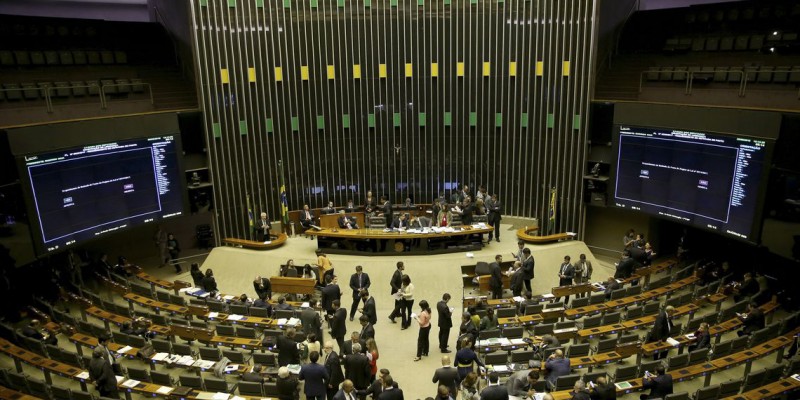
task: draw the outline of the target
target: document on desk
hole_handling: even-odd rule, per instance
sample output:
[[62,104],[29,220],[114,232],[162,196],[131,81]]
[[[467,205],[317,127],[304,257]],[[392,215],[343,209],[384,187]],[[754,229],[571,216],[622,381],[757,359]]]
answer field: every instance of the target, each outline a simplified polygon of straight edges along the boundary
[[226,295],[222,297],[224,298],[223,299],[227,301],[228,301],[232,300],[236,298],[236,296],[232,295]]
[[227,318],[227,320],[238,321],[244,319],[244,316],[235,314],[230,314]]
[[118,349],[117,352],[119,354],[127,354],[128,351],[132,350],[132,347],[130,346],[125,346],[125,347]]
[[201,400],[214,400],[215,398],[215,393],[207,392],[198,392],[195,397],[196,399]]
[[800,374],[793,374],[795,375],[790,376],[794,379],[800,381]]
[[498,373],[504,373],[509,371],[509,368],[505,365],[492,365],[492,370]]
[[670,344],[670,345],[674,347],[678,347],[680,344],[680,342],[670,337],[666,339],[666,342]]
[[150,358],[154,361],[164,361],[169,355],[169,353],[157,353]]
[[80,373],[75,376],[79,379],[85,380],[90,378],[88,371],[84,371]]
[[632,385],[628,382],[618,382],[620,383],[615,383],[615,387],[618,389],[627,389],[632,387]]
[[209,318],[214,319],[212,318],[217,318],[219,314],[218,312],[209,312],[208,317]]
[[161,386],[160,388],[156,390],[156,393],[164,395],[168,395],[170,393],[174,390],[174,388],[166,386]]
[[129,379],[120,384],[124,387],[129,388],[133,388],[140,384],[141,382],[137,380],[131,379]]

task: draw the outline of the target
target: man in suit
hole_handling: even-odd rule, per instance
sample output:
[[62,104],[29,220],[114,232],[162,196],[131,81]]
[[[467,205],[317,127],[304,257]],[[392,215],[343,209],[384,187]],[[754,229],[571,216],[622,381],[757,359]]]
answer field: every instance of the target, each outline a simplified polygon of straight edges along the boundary
[[590,394],[586,388],[586,384],[581,380],[579,380],[574,383],[571,400],[591,400]]
[[[402,285],[402,277],[404,269],[404,264],[402,261],[398,261],[396,265],[396,270],[393,274],[390,280],[391,291],[391,295],[394,296],[401,289]],[[392,312],[388,317],[392,323],[396,323],[395,318],[400,315],[400,300],[395,297],[394,304],[394,308]]]
[[515,261],[511,271],[510,283],[510,287],[512,291],[512,295],[515,297],[521,296],[524,285],[524,272],[522,268],[522,263],[519,261]]
[[327,316],[329,317],[334,314],[333,301],[340,301],[341,297],[341,292],[335,277],[327,276],[325,278],[326,286],[322,288],[321,293],[321,302],[322,307],[326,312]]
[[386,374],[382,379],[383,385],[383,390],[379,396],[378,395],[378,400],[404,400],[404,396],[403,392],[394,381],[390,374]]
[[309,307],[301,310],[299,317],[303,331],[307,335],[312,333],[316,334],[317,338],[322,338],[321,321],[316,309],[317,300],[312,298],[309,302]]
[[297,378],[290,373],[287,367],[279,367],[276,381],[277,397],[278,400],[298,400],[298,386],[299,382]]
[[554,353],[550,355],[548,359],[545,363],[545,369],[548,371],[547,380],[548,387],[552,390],[555,388],[555,384],[558,377],[570,374],[570,359],[565,358],[562,350],[558,349]]
[[54,334],[48,333],[41,328],[41,322],[37,319],[32,319],[29,324],[22,329],[22,334],[27,337],[42,341],[44,344],[57,345],[58,341]]
[[488,374],[489,385],[485,388],[483,390],[480,395],[480,400],[509,400],[509,394],[505,386],[499,385],[499,374],[493,371]]
[[262,242],[270,240],[270,231],[271,227],[270,223],[267,218],[267,213],[263,211],[260,215],[260,219],[256,221],[256,223],[253,228],[256,235],[256,241]]
[[369,387],[371,372],[370,362],[367,356],[361,352],[362,350],[360,343],[354,343],[352,346],[353,354],[346,357],[344,362],[345,370],[345,377],[353,382],[353,384],[357,391],[364,391]]
[[243,373],[241,377],[242,381],[250,382],[265,383],[265,378],[260,374],[263,368],[262,364],[255,364],[250,372]]
[[492,299],[498,299],[502,298],[503,289],[502,272],[500,266],[501,261],[502,263],[502,256],[498,254],[495,257],[495,261],[489,265],[490,275],[490,280],[489,284],[492,294]]
[[356,344],[360,345],[362,352],[365,352],[366,348],[366,344],[365,340],[361,340],[361,336],[359,332],[351,332],[351,337],[349,341],[344,342],[344,348],[340,352],[343,358],[345,358],[350,355],[354,354],[353,349]]
[[89,374],[101,396],[113,398],[118,398],[118,394],[117,383],[115,375],[110,364],[104,355],[105,351],[101,346],[97,346],[93,351],[91,360],[89,366]]
[[[383,368],[379,370],[379,374],[367,390],[366,393],[367,396],[371,396],[373,400],[377,399],[384,390],[384,377],[390,374],[388,369]],[[393,387],[397,389],[398,385],[397,382],[393,382]]]
[[463,208],[461,212],[461,217],[462,225],[468,226],[473,224],[473,217],[475,210],[475,206],[473,202],[467,197],[463,202]]
[[370,338],[375,339],[375,332],[374,328],[366,315],[362,315],[359,319],[359,321],[362,327],[361,331],[359,335],[359,340],[365,342]]
[[[656,319],[652,330],[650,333],[650,341],[662,342],[671,336],[670,335],[673,326],[672,317],[675,311],[673,306],[667,306],[664,310],[660,312]],[[661,352],[656,352],[654,355],[654,360],[666,358],[669,351],[668,349]]]
[[333,396],[333,400],[357,400],[357,394],[355,389],[354,384],[351,380],[345,379],[342,384],[342,388]]
[[622,254],[621,259],[617,264],[615,273],[614,277],[618,279],[625,279],[631,276],[637,267],[638,263],[632,258],[629,250],[625,250]]
[[609,277],[605,285],[605,292],[604,290],[606,301],[611,300],[612,292],[615,290],[622,288],[622,285],[613,277]]
[[309,355],[310,363],[303,365],[300,370],[299,375],[299,379],[305,381],[304,386],[304,391],[307,400],[324,400],[326,395],[326,382],[330,381],[330,376],[325,367],[317,363],[320,355],[317,351],[312,351]]
[[324,343],[323,351],[324,355],[324,366],[329,377],[326,386],[327,399],[332,400],[334,396],[337,392],[340,384],[344,381],[344,377],[341,366],[340,360],[338,354],[333,349],[333,342],[329,340]]
[[520,261],[522,261],[523,277],[523,281],[527,292],[532,293],[531,286],[531,281],[534,277],[534,273],[535,261],[530,249],[526,247],[522,249],[522,257]]
[[345,309],[341,308],[340,301],[339,299],[332,301],[332,306],[333,314],[328,316],[331,330],[330,332],[332,337],[336,340],[339,346],[340,352],[343,352],[344,344],[344,337],[346,333],[346,323],[347,313]]
[[431,228],[433,225],[432,219],[428,217],[424,216],[412,216],[409,225],[410,228],[415,229]]
[[759,308],[755,302],[750,302],[747,307],[746,314],[738,314],[739,319],[742,321],[742,330],[737,331],[738,337],[749,335],[756,331],[765,327],[765,317],[762,310]]
[[349,316],[350,321],[353,321],[355,313],[358,308],[359,304],[362,300],[361,294],[361,290],[370,288],[371,282],[368,274],[364,273],[361,264],[355,267],[356,272],[352,275],[351,274],[349,285],[352,291],[353,300]]
[[749,272],[744,274],[742,283],[736,288],[734,297],[734,301],[737,302],[747,298],[754,295],[759,292],[760,289],[757,281],[753,278],[752,273]]
[[364,304],[363,308],[361,310],[362,316],[366,316],[370,324],[373,325],[377,323],[377,317],[376,306],[374,297],[372,297],[367,289],[363,289],[361,292],[361,297]]
[[329,201],[327,206],[322,209],[322,213],[329,215],[331,214],[335,214],[336,212],[333,201]]
[[337,219],[339,227],[342,229],[359,229],[355,218],[346,215],[344,210],[340,210],[340,215],[338,219]]
[[[560,265],[558,274],[559,278],[559,286],[563,286],[572,285],[574,274],[574,268],[570,262],[571,259],[569,255],[564,257],[564,262]],[[564,304],[566,305],[569,301],[569,295],[565,296]],[[559,301],[560,298],[556,298],[555,301]]]
[[443,355],[441,359],[442,367],[435,370],[432,380],[432,382],[439,385],[443,385],[449,388],[451,397],[456,399],[459,381],[458,369],[451,365],[451,361],[449,355]]
[[[574,274],[573,283],[577,285],[578,284],[588,283],[591,282],[591,276],[593,272],[593,268],[591,262],[587,260],[585,254],[580,254],[579,259],[573,266],[574,268]],[[580,298],[588,296],[588,293],[577,293],[576,297]]]
[[485,205],[488,212],[488,216],[487,220],[488,224],[494,228],[493,232],[490,232],[488,236],[488,242],[491,242],[493,236],[495,237],[497,242],[500,242],[500,224],[502,217],[502,207],[501,203],[498,199],[497,194],[492,194],[491,197],[485,200]]
[[123,375],[122,369],[114,356],[108,347],[108,343],[111,338],[109,334],[104,334],[98,337],[98,345],[97,347],[103,350],[103,355],[104,357],[111,367],[115,375]]
[[507,386],[509,395],[521,398],[526,398],[528,397],[533,398],[533,393],[535,393],[534,386],[539,379],[539,369],[532,369],[530,370],[523,370],[513,374],[507,381]]
[[298,348],[298,343],[294,340],[295,330],[294,328],[287,328],[284,334],[276,338],[276,346],[278,349],[278,362],[279,366],[285,366],[291,364],[300,364],[300,356]]
[[404,214],[400,214],[398,218],[393,220],[391,226],[389,226],[393,229],[407,229],[408,227],[408,222],[406,219],[406,215]]
[[448,293],[444,293],[441,301],[437,303],[438,322],[437,324],[439,328],[439,348],[442,353],[448,353],[452,352],[448,348],[449,333],[452,326],[452,309],[447,305],[452,296]]
[[656,374],[643,378],[643,390],[650,389],[650,394],[641,394],[640,399],[662,399],[666,396],[673,393],[673,381],[671,375],[665,373],[665,367],[659,364],[656,368]]
[[380,203],[381,201],[379,216],[384,216],[386,221],[387,227],[391,229],[393,221],[393,216],[392,205],[389,201],[386,196],[381,196]]
[[606,376],[602,376],[597,378],[594,387],[590,391],[590,396],[591,400],[616,400],[616,390],[615,385],[608,383]]
[[315,224],[315,217],[313,213],[307,204],[303,206],[303,209],[300,214],[299,219],[301,225],[304,229],[308,229]]

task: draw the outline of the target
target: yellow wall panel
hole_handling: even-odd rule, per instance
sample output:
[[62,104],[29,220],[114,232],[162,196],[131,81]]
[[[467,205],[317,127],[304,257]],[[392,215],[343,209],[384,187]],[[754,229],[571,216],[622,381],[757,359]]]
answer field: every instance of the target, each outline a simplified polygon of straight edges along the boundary
[[491,72],[491,63],[489,62],[483,62],[483,76],[486,77],[490,76]]
[[282,67],[276,67],[274,68],[275,80],[277,82],[281,82],[282,80]]
[[431,64],[431,76],[434,77],[438,77],[439,75],[439,68],[438,63],[434,63],[436,62],[432,63]]
[[465,75],[465,66],[464,62],[458,62],[456,68],[457,76],[462,77]]
[[407,78],[413,76],[413,64],[411,63],[406,63],[405,66],[405,75]]
[[229,82],[229,72],[227,68],[223,68],[221,69],[220,70],[220,78],[222,83],[224,84],[228,84]]
[[537,61],[536,63],[535,72],[536,76],[540,76],[539,77],[543,76],[544,68],[543,61]]
[[255,68],[251,67],[249,68],[248,69],[248,81],[251,83],[256,82],[256,72]]
[[360,79],[361,77],[361,68],[360,64],[354,64],[353,67],[353,78],[356,79]]
[[514,77],[516,77],[517,73],[517,62],[513,61],[509,62],[509,76]]
[[570,61],[563,61],[562,66],[562,75],[565,76],[570,76]]
[[301,79],[305,81],[309,80],[309,67],[307,66],[301,66],[300,71]]
[[379,77],[382,78],[387,78],[388,75],[387,68],[386,64],[379,64]]
[[327,65],[327,78],[331,80],[335,79],[335,66],[331,65]]

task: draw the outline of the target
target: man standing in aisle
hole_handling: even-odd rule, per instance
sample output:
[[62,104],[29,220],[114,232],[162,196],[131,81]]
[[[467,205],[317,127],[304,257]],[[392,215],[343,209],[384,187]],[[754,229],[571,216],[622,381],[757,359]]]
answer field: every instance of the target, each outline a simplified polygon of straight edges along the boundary
[[[567,286],[572,285],[573,280],[574,276],[574,268],[570,262],[571,259],[570,256],[565,256],[564,261],[559,268],[559,286]],[[569,294],[565,298],[564,304],[567,305],[569,300]],[[556,298],[555,301],[559,301],[560,298]]]
[[522,257],[520,261],[522,261],[523,278],[523,282],[525,286],[526,292],[532,293],[531,286],[531,281],[534,277],[534,273],[535,261],[530,249],[526,247],[522,249]]
[[358,265],[356,268],[356,272],[351,276],[349,285],[353,292],[353,301],[349,316],[350,321],[353,321],[355,313],[358,308],[360,302],[362,301],[361,292],[363,290],[369,289],[371,282],[368,274],[364,273],[362,266]]
[[491,290],[493,299],[498,299],[502,298],[503,288],[503,277],[500,265],[502,261],[502,255],[496,255],[494,262],[490,264],[489,268],[491,277],[489,285]]
[[448,293],[444,293],[441,302],[440,300],[437,304],[439,335],[439,348],[442,353],[448,353],[452,352],[448,348],[449,333],[452,326],[452,310],[448,305],[449,300],[451,299],[451,295]]
[[493,232],[490,232],[488,236],[488,242],[491,242],[494,233],[494,238],[495,236],[497,242],[500,242],[500,223],[502,215],[502,206],[498,198],[497,194],[492,194],[491,197],[485,200],[485,205],[488,211],[488,218],[487,220],[488,224],[494,228]]
[[[397,264],[397,269],[393,274],[390,281],[391,289],[391,295],[394,297],[400,290],[402,286],[402,277],[404,269],[404,265],[402,261],[398,261]],[[400,315],[400,311],[401,301],[398,297],[395,297],[394,302],[394,308],[392,312],[389,317],[392,323],[396,323],[395,318]]]
[[331,336],[337,341],[341,354],[344,350],[344,338],[347,329],[346,324],[347,313],[345,309],[341,308],[340,300],[335,300],[332,302],[333,316],[328,315],[331,331]]

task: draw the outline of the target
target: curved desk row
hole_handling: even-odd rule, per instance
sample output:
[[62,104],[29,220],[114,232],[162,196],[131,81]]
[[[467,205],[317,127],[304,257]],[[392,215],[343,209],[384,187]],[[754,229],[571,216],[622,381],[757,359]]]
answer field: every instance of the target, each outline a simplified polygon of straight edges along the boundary
[[526,228],[517,229],[516,234],[518,239],[533,244],[541,244],[555,242],[563,240],[567,240],[572,238],[577,235],[571,232],[540,236],[536,236],[531,234],[538,232],[539,227],[530,227]]
[[257,250],[270,250],[281,246],[287,241],[287,236],[284,232],[277,235],[271,235],[271,242],[263,242],[234,238],[227,238],[223,239],[223,244],[236,247]]
[[486,228],[460,227],[451,232],[435,232],[419,233],[407,231],[386,231],[378,229],[324,229],[317,231],[306,231],[309,235],[317,237],[319,248],[328,253],[347,254],[353,254],[374,253],[378,255],[389,255],[404,252],[408,254],[428,254],[476,251],[482,248],[482,235],[493,231],[493,227],[487,226]]

